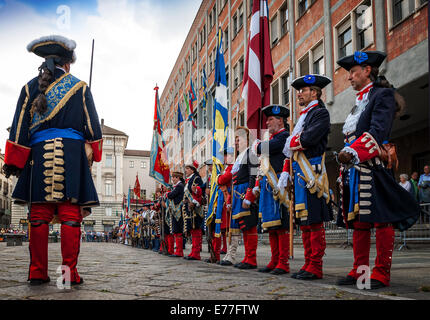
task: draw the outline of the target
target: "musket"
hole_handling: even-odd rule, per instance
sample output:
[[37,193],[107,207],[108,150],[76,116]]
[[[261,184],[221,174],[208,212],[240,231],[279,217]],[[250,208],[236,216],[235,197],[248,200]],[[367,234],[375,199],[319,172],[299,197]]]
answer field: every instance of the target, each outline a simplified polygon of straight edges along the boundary
[[[293,226],[295,201],[294,192],[294,177],[292,180],[292,184],[290,194],[289,215],[289,232],[290,232],[289,236],[290,240],[289,243],[290,249],[289,247],[290,255],[290,259],[294,259],[294,242],[293,244],[294,238],[294,224]],[[293,160],[291,156],[290,162],[290,166],[289,171],[292,175],[293,173],[292,164]],[[292,119],[290,119],[291,123],[290,128],[290,136],[292,133]]]
[[[160,203],[160,211],[161,229],[160,241],[161,243],[163,256],[168,254],[167,249],[165,238],[164,222],[165,212],[166,208]],[[162,195],[162,198],[161,196],[160,201],[163,201],[164,204],[165,202]]]
[[91,89],[92,77],[93,61],[94,49],[94,38],[92,41],[92,52],[91,57],[90,72],[89,84],[89,88]]

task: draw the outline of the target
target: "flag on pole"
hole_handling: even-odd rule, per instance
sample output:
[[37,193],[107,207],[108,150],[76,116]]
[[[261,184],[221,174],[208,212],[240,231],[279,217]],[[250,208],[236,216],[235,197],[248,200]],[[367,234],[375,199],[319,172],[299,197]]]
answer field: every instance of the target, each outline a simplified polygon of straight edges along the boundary
[[165,144],[162,135],[162,127],[161,120],[159,114],[160,104],[158,94],[158,85],[154,89],[156,92],[155,97],[154,120],[153,135],[150,156],[150,161],[149,176],[153,177],[157,181],[165,186],[169,186],[170,172],[169,167],[167,161],[167,156],[164,149]]
[[126,217],[129,212],[130,210],[130,195],[131,197],[130,192],[131,189],[129,187],[127,201],[126,214],[127,212]]
[[247,112],[247,127],[250,129],[257,129],[257,139],[260,135],[259,131],[261,124],[265,125],[265,121],[260,118],[260,111],[262,107],[270,104],[270,84],[273,80],[274,70],[271,54],[268,18],[268,5],[267,0],[253,1],[253,6],[248,39],[248,44],[243,81],[242,92],[242,97],[248,103]]
[[206,74],[204,69],[202,69],[202,85],[203,93],[202,104],[202,108],[205,108],[207,103],[208,98],[207,87],[207,81]]
[[133,191],[137,198],[139,199],[141,198],[140,185],[138,177],[138,174],[136,174],[136,178],[135,185]]
[[183,93],[184,98],[184,102],[186,106],[186,114],[187,121],[191,121],[194,128],[197,128],[194,121],[193,116],[193,111],[191,99],[190,94]]
[[211,184],[207,217],[206,218],[206,225],[210,224],[216,211],[217,196],[219,187],[218,186],[216,177],[224,170],[224,151],[227,145],[228,114],[227,103],[227,86],[225,66],[222,44],[222,31],[219,27],[217,38],[217,49],[215,67],[215,85],[216,83],[215,99],[213,115],[213,121],[214,125],[213,130],[213,140],[212,157],[213,163]]
[[181,113],[181,110],[179,102],[178,103],[178,135],[180,132],[180,124],[184,121]]
[[190,77],[190,87],[189,92],[190,108],[193,113],[193,102],[197,100],[196,97],[196,96],[192,80]]

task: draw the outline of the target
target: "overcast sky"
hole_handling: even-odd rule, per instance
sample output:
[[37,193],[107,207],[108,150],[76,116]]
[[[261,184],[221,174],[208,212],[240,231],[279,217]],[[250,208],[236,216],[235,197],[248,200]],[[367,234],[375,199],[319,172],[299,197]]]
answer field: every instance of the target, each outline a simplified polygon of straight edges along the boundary
[[71,67],[71,73],[83,81],[89,82],[91,50],[92,39],[95,39],[95,50],[93,66],[92,91],[99,117],[104,119],[105,124],[126,133],[129,137],[127,149],[150,150],[151,145],[155,87],[158,83],[160,96],[178,56],[202,0],[87,0],[83,1],[63,0],[56,1],[18,0],[0,0],[0,147],[3,153],[8,134],[6,128],[11,125],[21,87],[38,74],[37,68],[44,61],[34,54],[27,52],[26,47],[29,42],[39,37],[54,34],[59,34],[75,40],[77,60]]

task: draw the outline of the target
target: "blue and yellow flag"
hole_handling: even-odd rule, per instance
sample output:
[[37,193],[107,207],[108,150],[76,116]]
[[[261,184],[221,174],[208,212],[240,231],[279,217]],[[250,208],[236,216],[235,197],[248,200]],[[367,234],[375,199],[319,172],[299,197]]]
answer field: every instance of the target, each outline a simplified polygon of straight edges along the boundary
[[206,224],[209,225],[213,218],[216,211],[217,197],[219,188],[217,182],[217,177],[224,169],[224,151],[227,145],[228,114],[227,103],[227,86],[225,66],[222,44],[222,31],[219,27],[217,39],[218,38],[216,59],[215,66],[215,82],[216,86],[213,117],[213,139],[212,158],[213,162],[211,184],[210,194]]

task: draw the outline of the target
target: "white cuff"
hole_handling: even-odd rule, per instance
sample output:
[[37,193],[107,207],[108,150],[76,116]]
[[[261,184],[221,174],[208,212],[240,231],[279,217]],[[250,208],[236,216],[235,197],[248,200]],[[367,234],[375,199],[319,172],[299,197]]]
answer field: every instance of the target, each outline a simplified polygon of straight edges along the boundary
[[346,152],[352,155],[353,156],[352,163],[355,164],[359,164],[360,162],[360,158],[359,160],[358,153],[353,148],[349,147],[345,147],[340,151],[342,152]]
[[255,196],[256,196],[260,193],[260,189],[259,186],[257,186],[253,188],[252,191]]
[[260,141],[262,140],[256,139],[253,143],[251,147],[251,151],[254,155],[258,157],[257,150],[258,145],[262,142]]
[[245,199],[244,198],[243,203],[247,205],[251,205],[251,202],[249,200]]
[[197,207],[201,205],[200,204],[197,200],[193,199],[193,201],[192,201]]
[[285,172],[282,172],[279,178],[278,183],[277,185],[279,189],[287,187],[288,183],[288,181],[291,181],[291,177],[289,173],[284,171]]

